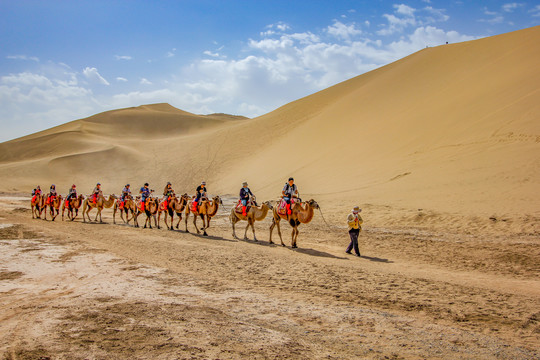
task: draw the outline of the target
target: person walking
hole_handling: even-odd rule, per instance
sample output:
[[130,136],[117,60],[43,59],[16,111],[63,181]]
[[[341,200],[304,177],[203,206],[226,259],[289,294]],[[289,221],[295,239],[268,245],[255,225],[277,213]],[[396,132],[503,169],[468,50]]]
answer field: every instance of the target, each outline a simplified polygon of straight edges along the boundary
[[359,214],[362,210],[357,206],[355,206],[350,214],[348,215],[347,219],[349,231],[349,236],[350,234],[351,241],[349,245],[346,250],[346,253],[351,254],[351,250],[354,249],[356,256],[361,257],[358,245],[358,237],[361,230],[361,224],[364,222]]

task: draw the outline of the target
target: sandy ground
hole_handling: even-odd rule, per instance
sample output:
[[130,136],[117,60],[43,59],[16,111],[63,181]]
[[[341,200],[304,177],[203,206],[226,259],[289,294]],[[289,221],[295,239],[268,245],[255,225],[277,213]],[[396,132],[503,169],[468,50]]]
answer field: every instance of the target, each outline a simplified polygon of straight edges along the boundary
[[[415,227],[371,228],[369,212],[364,211],[365,229],[360,238],[362,257],[358,258],[343,253],[349,238],[342,229],[326,227],[317,213],[312,224],[300,228],[299,249],[268,244],[269,218],[257,224],[258,242],[232,239],[226,211],[220,211],[206,238],[182,231],[140,229],[112,224],[112,210],[104,210],[104,224],[33,220],[29,208],[28,199],[3,196],[0,200],[0,358],[5,359],[386,359],[534,359],[540,357],[540,239],[537,234],[489,235],[439,231]],[[285,241],[288,246],[290,230],[287,225],[284,229]]]

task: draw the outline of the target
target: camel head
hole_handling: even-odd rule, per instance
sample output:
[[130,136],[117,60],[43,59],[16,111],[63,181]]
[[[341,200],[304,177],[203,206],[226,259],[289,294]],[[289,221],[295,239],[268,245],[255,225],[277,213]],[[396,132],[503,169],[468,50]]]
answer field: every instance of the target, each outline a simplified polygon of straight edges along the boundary
[[265,206],[271,210],[272,208],[273,210],[273,206],[271,201],[266,201],[262,203],[263,208]]
[[315,200],[311,199],[307,201],[307,204],[311,207],[315,209],[320,209],[319,205],[318,204]]

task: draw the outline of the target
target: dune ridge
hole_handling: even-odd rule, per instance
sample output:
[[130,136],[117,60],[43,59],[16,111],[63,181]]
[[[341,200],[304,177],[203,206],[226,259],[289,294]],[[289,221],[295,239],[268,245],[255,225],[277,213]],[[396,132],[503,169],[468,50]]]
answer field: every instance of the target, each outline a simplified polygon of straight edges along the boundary
[[[105,192],[118,192],[126,181],[136,185],[147,180],[159,188],[167,181],[172,181],[178,192],[190,191],[203,179],[208,181],[211,193],[235,194],[242,181],[247,181],[260,198],[276,198],[287,177],[294,176],[304,197],[315,197],[328,209],[345,212],[354,204],[369,204],[397,209],[429,209],[435,212],[487,216],[540,217],[540,123],[537,118],[540,113],[540,47],[540,26],[483,39],[425,49],[393,63],[290,103],[255,119],[220,114],[196,115],[175,108],[167,103],[110,111],[0,144],[1,191],[28,191],[38,183],[45,186],[53,181],[65,188],[73,182],[89,187],[106,178]],[[115,148],[114,154],[105,155],[110,148]]]

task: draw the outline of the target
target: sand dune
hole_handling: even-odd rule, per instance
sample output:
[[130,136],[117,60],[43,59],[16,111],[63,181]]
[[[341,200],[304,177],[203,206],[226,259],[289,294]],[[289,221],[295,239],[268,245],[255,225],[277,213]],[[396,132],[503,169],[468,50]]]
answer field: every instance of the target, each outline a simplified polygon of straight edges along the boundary
[[[316,197],[325,208],[343,212],[356,203],[406,210],[426,209],[439,214],[462,214],[487,218],[491,215],[532,219],[540,217],[540,123],[537,118],[540,113],[540,47],[540,26],[485,39],[424,49],[401,60],[286,105],[258,118],[248,120],[221,114],[204,116],[191,114],[165,104],[149,105],[107,112],[4,143],[0,145],[1,191],[29,191],[37,182],[44,186],[54,182],[65,188],[74,181],[90,189],[96,181],[102,181],[106,192],[118,192],[126,181],[138,184],[148,180],[158,189],[167,181],[172,181],[178,192],[190,191],[202,179],[208,180],[211,193],[235,194],[242,181],[247,181],[260,198],[275,198],[287,177],[294,176],[304,197]],[[377,221],[388,221],[384,216]]]

